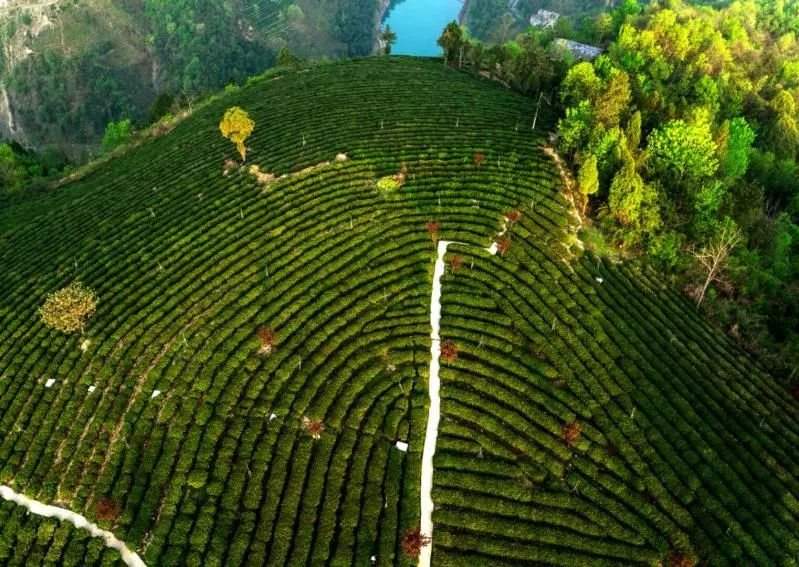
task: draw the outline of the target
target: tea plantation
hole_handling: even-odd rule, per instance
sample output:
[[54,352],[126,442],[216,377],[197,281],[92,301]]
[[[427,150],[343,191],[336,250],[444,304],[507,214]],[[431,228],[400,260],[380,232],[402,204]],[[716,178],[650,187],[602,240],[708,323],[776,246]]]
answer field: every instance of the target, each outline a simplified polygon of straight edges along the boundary
[[[799,563],[799,407],[784,389],[652,272],[581,252],[557,169],[541,148],[554,119],[539,115],[537,132],[530,129],[535,103],[496,84],[446,68],[439,59],[372,58],[277,74],[212,102],[172,130],[91,171],[85,178],[0,209],[0,482],[29,497],[81,513],[126,543],[148,565],[370,565],[411,565],[402,552],[402,533],[419,525],[421,457],[427,419],[431,291],[437,238],[451,240],[442,285],[441,336],[458,351],[440,370],[442,410],[433,481],[433,565],[621,565],[628,564],[790,565]],[[120,555],[80,529],[29,514],[8,501],[0,504],[0,565],[113,565]],[[83,334],[64,335],[42,325],[37,311],[49,294],[77,280],[95,290],[99,303]],[[231,106],[242,106],[256,123],[244,168],[231,167],[237,149],[219,134],[218,121]],[[378,191],[377,181],[387,176],[405,177],[397,190]],[[250,173],[249,165],[286,178],[269,184]],[[485,252],[505,226],[501,255]],[[258,332],[272,330],[272,352],[264,352]],[[309,420],[324,426],[317,440],[307,429]]]

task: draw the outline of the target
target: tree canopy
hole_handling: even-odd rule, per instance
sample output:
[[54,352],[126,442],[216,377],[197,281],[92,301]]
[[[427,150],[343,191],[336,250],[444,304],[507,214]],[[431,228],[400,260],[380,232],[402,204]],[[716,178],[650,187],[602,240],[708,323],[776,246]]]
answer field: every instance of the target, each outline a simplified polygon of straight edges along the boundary
[[[777,344],[799,344],[799,241],[793,236],[799,232],[799,114],[796,103],[799,92],[799,10],[796,3],[738,0],[718,8],[692,6],[678,1],[641,7],[633,0],[627,0],[613,14],[615,38],[598,59],[572,64],[559,90],[564,113],[558,125],[559,149],[579,167],[579,177],[588,177],[595,156],[599,186],[595,197],[600,220],[628,251],[649,252],[661,265],[684,270],[685,278],[702,278],[699,297],[716,313],[724,313],[723,324],[740,328],[742,337],[766,337],[775,350],[783,349]],[[722,260],[735,268],[728,270],[702,268],[700,250],[708,250],[734,233]],[[799,365],[799,351],[787,358]]]
[[244,143],[254,130],[255,124],[246,111],[239,107],[232,107],[226,111],[219,126],[222,135],[236,144],[237,149],[242,157],[242,161],[246,161],[246,157],[247,149]]

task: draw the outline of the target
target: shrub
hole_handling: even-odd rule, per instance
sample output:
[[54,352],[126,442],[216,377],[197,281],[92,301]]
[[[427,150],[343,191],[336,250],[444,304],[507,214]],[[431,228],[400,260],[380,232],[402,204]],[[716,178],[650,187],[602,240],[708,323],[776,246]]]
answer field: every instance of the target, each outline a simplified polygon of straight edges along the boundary
[[690,555],[683,553],[674,552],[669,554],[668,559],[668,567],[694,567],[695,561]]
[[456,254],[451,257],[450,263],[451,267],[453,270],[457,270],[461,268],[463,264],[464,260],[463,256],[459,255]]
[[445,360],[448,364],[452,364],[458,358],[459,354],[459,349],[453,342],[448,340],[443,342],[441,346],[441,354]]
[[581,424],[575,421],[567,424],[563,427],[562,438],[566,444],[570,444],[576,441],[580,437],[581,433]]
[[132,139],[134,133],[132,124],[130,119],[125,119],[117,122],[112,121],[107,124],[102,143],[104,149],[108,151],[127,143]]
[[431,538],[421,532],[421,530],[418,526],[417,528],[409,529],[404,531],[402,537],[402,545],[404,553],[408,558],[414,559],[420,556],[422,548],[430,544],[431,542]]
[[200,489],[205,485],[207,477],[207,472],[195,470],[188,475],[187,484],[191,487],[195,489]]
[[397,191],[404,185],[405,179],[405,174],[401,172],[394,175],[382,177],[377,183],[378,190],[385,193]]
[[71,333],[83,330],[86,322],[95,312],[97,304],[97,298],[93,290],[86,287],[77,280],[65,288],[49,295],[39,312],[42,321],[45,325],[65,333]]
[[497,243],[497,251],[500,255],[504,255],[509,249],[511,244],[511,238],[508,236],[501,238]]
[[311,435],[313,439],[317,440],[321,438],[321,434],[325,429],[324,424],[319,420],[310,418],[306,416],[302,418],[302,422],[303,426]]
[[148,118],[150,123],[152,124],[157,122],[169,114],[175,104],[175,100],[174,96],[167,92],[160,92],[148,111]]
[[274,330],[270,328],[260,328],[257,333],[257,337],[261,344],[260,353],[269,355],[272,352],[277,343],[277,336]]
[[474,161],[475,165],[479,168],[485,161],[485,155],[482,153],[476,153],[474,156]]
[[95,507],[95,515],[98,520],[104,520],[113,521],[118,517],[120,510],[120,504],[114,501],[106,498],[100,500]]

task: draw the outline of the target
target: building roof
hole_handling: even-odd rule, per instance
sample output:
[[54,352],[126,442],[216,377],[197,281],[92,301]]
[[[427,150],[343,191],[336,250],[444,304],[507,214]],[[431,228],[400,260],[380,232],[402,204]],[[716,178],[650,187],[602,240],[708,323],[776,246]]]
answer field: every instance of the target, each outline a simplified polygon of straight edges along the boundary
[[568,52],[575,58],[581,60],[593,60],[602,54],[603,50],[597,47],[562,38],[556,38],[553,42],[553,47],[557,50],[563,52]]

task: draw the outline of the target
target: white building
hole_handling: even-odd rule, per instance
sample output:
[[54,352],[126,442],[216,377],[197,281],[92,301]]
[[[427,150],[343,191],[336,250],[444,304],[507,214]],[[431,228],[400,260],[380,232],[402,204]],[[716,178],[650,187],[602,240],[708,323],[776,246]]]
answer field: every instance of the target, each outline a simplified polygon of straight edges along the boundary
[[537,28],[544,29],[553,27],[560,17],[559,13],[547,10],[539,9],[538,12],[530,17],[530,25]]

